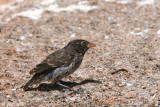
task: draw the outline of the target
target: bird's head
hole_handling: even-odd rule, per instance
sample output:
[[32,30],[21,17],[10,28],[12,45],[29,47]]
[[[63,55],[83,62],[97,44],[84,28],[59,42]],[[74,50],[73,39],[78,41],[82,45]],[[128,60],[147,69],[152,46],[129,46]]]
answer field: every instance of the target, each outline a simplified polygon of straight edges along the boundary
[[69,42],[67,46],[68,46],[74,49],[76,52],[84,54],[88,49],[95,46],[94,44],[89,42],[85,40],[79,39],[75,39],[77,40],[73,40]]

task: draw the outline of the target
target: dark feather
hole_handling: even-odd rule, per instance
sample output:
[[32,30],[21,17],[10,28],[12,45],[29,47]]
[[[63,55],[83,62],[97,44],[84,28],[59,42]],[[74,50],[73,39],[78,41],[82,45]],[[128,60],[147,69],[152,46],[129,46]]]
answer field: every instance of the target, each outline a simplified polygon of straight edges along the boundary
[[30,71],[30,74],[36,73],[40,73],[46,70],[47,69],[52,68],[50,67],[55,68],[62,66],[66,66],[70,65],[74,58],[74,57],[70,52],[69,54],[66,50],[65,52],[65,49],[61,49],[63,50],[58,50],[50,55],[43,61]]

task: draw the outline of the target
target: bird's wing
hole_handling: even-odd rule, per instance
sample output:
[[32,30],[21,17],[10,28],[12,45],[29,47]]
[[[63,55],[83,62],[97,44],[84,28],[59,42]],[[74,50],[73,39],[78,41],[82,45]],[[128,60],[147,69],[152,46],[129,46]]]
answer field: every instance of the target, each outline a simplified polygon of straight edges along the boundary
[[70,64],[72,64],[70,63],[74,60],[74,56],[68,53],[62,49],[63,50],[59,50],[55,52],[50,55],[43,61],[30,71],[30,74],[36,73],[40,73],[52,67],[52,68],[56,68],[62,66],[66,66]]
[[51,66],[48,64],[47,64],[46,60],[45,60],[40,63],[41,64],[36,65],[36,67],[31,70],[30,73],[31,74],[35,73],[39,73],[43,71],[48,69],[49,68],[53,66]]

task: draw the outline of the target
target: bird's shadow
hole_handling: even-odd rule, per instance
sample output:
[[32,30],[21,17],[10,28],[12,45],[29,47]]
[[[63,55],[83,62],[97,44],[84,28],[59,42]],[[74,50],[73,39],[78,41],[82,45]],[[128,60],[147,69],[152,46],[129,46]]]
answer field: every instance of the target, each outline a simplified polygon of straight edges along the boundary
[[[55,90],[62,91],[63,88],[61,86],[61,88],[56,84],[52,85],[54,84],[41,83],[43,84],[41,84],[36,88],[30,88],[26,91],[38,91],[36,90],[41,91],[50,91]],[[60,81],[61,83],[62,84],[67,86],[71,88],[75,86],[81,85],[89,83],[102,83],[100,81],[91,79],[87,79],[85,80],[84,80],[79,83],[66,81]]]

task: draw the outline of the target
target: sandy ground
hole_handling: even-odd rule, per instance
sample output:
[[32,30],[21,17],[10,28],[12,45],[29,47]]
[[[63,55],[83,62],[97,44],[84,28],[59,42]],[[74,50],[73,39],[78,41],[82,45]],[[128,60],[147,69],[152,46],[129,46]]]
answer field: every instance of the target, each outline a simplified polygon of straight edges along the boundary
[[[9,2],[0,1],[0,82],[0,106],[6,106],[70,106],[76,105],[87,106],[155,106],[159,107],[160,103],[160,34],[160,0],[90,0],[86,1],[78,0],[19,0],[15,1],[11,0],[6,0]],[[26,92],[25,92],[20,88],[33,76],[28,73],[33,67],[39,63],[48,55],[58,49],[62,48],[71,40],[80,38],[87,40],[96,44],[96,47],[89,50],[85,56],[81,66],[74,74],[62,80],[67,81],[65,84],[75,89],[82,89],[83,92],[76,94],[70,91],[66,91],[62,92],[58,87],[53,87],[49,84],[42,84],[37,88],[33,88]]]

